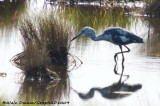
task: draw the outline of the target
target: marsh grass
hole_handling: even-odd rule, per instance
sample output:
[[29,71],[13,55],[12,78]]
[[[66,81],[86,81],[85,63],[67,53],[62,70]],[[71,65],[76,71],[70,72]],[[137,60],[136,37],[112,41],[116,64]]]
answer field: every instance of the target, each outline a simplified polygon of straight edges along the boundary
[[64,16],[68,21],[73,22],[74,26],[75,24],[77,28],[79,30],[81,30],[83,27],[88,26],[92,27],[97,30],[107,28],[105,27],[117,26],[122,27],[126,27],[126,25],[130,25],[130,23],[131,23],[129,19],[125,14],[125,12],[128,12],[129,10],[125,8],[116,7],[112,8],[103,7],[90,5],[80,5],[72,7],[68,6],[62,6],[63,11],[60,13],[64,13],[60,16],[63,18]]
[[53,70],[54,65],[58,65],[67,66],[68,62],[68,57],[67,59],[69,48],[69,43],[68,43],[71,32],[69,29],[71,27],[69,27],[65,24],[66,23],[61,21],[56,18],[55,17],[54,13],[50,12],[51,13],[44,13],[40,15],[37,15],[33,17],[28,16],[22,19],[19,24],[19,27],[22,38],[22,42],[24,50],[22,53],[18,54],[11,59],[12,63],[13,63],[18,67],[23,70],[26,76],[26,78],[39,80],[38,79],[44,80],[42,79],[51,79],[53,75],[58,77],[58,73]]

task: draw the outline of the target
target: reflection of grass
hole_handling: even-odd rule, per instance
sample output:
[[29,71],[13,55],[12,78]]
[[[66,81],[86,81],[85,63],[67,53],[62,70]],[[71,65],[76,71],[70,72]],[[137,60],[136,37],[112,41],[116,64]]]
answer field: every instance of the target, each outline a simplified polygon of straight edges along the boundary
[[68,61],[67,59],[68,51],[69,48],[68,47],[69,29],[66,29],[69,27],[65,27],[66,25],[58,20],[54,18],[54,14],[50,13],[49,15],[45,14],[43,14],[39,16],[31,17],[27,17],[23,20],[21,22],[19,27],[23,40],[23,45],[24,49],[23,53],[17,55],[12,59],[20,69],[24,70],[26,77],[42,77],[42,79],[45,78],[49,78],[47,68],[51,67],[53,65],[67,65]]
[[60,75],[61,79],[60,81],[53,81],[49,82],[45,81],[44,82],[34,81],[26,81],[23,83],[21,89],[20,87],[19,95],[19,99],[23,101],[40,101],[47,102],[47,101],[51,102],[58,101],[63,101],[60,99],[64,99],[64,96],[66,100],[67,99],[66,97],[68,96],[70,87],[69,76],[68,78],[67,67],[65,66],[55,66],[53,70],[57,72],[60,72],[59,77]]

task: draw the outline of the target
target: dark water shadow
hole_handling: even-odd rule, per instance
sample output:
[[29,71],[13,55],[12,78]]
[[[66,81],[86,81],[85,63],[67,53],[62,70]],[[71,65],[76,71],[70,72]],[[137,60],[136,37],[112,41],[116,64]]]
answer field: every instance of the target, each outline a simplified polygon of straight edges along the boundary
[[67,70],[67,67],[60,66],[56,66],[55,68],[56,72],[60,72],[58,73],[60,78],[62,79],[58,81],[55,80],[51,81],[45,80],[47,81],[41,81],[33,80],[35,81],[29,80],[25,80],[22,85],[19,92],[19,100],[26,101],[34,101],[32,102],[37,101],[58,101],[62,99],[62,97],[68,98],[68,95],[70,91],[70,82],[69,77],[67,71],[64,70]]
[[94,93],[97,92],[99,92],[102,96],[103,97],[107,99],[112,99],[114,100],[121,99],[130,95],[131,95],[143,87],[142,86],[141,84],[135,84],[131,85],[131,84],[124,83],[124,81],[121,81],[122,77],[123,76],[121,76],[119,81],[115,83],[112,84],[112,85],[102,88],[99,87],[91,88],[86,94],[82,93],[77,92],[79,91],[74,90],[78,95],[81,99],[86,100],[88,100],[94,97]]

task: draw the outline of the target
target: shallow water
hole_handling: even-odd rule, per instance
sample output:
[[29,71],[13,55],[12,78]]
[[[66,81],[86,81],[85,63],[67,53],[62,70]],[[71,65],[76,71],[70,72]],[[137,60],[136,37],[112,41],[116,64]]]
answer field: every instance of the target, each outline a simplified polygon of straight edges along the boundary
[[[57,7],[51,6],[48,4],[43,4],[43,0],[40,2],[31,1],[32,6],[24,9],[25,11],[19,13],[18,17],[13,21],[9,22],[8,20],[14,19],[15,14],[9,19],[5,21],[0,21],[0,49],[1,47],[0,56],[0,72],[6,73],[6,77],[0,77],[0,95],[1,101],[20,101],[18,100],[27,101],[58,101],[69,102],[69,106],[138,106],[160,106],[160,86],[158,85],[160,80],[160,35],[159,26],[160,22],[159,19],[149,19],[141,17],[137,17],[125,14],[125,11],[120,12],[117,10],[104,11],[105,15],[96,8],[91,6],[87,7],[81,6],[69,8],[61,6],[61,10],[66,10],[57,12],[62,12],[66,18],[64,18],[75,26],[75,33],[78,33],[83,27],[88,26],[94,27],[98,34],[102,33],[105,28],[115,26],[119,27],[123,27],[140,36],[144,39],[145,43],[143,44],[132,44],[127,46],[131,49],[131,52],[125,54],[124,73],[130,76],[127,80],[125,75],[122,79],[123,84],[119,82],[120,76],[114,74],[114,54],[119,51],[120,51],[119,47],[112,44],[108,42],[102,41],[96,42],[87,37],[79,38],[72,42],[70,52],[84,62],[77,68],[69,73],[65,73],[61,74],[61,81],[57,82],[47,83],[49,82],[43,83],[22,81],[23,77],[21,70],[17,68],[10,63],[10,59],[15,55],[22,52],[23,48],[21,44],[21,39],[19,31],[17,27],[17,23],[20,18],[24,15],[36,12],[49,10],[59,8]],[[119,56],[118,61],[118,72],[121,73],[121,56]],[[56,70],[67,70],[67,67],[56,67]],[[86,15],[89,13],[97,13],[92,15],[92,14]],[[6,16],[1,16],[1,20]]]

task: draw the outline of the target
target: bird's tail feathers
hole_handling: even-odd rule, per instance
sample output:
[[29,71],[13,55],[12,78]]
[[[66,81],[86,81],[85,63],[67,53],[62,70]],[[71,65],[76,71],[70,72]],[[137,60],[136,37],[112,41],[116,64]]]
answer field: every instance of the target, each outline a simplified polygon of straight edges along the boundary
[[139,38],[133,41],[135,43],[144,43],[143,39],[141,38]]

